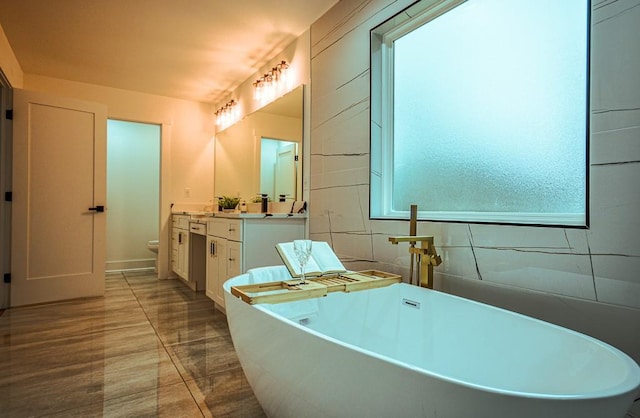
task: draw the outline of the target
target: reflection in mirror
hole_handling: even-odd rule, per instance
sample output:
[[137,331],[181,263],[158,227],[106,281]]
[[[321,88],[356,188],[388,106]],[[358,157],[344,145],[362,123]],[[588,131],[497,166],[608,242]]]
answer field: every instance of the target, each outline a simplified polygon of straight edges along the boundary
[[297,142],[286,141],[266,138],[262,138],[261,143],[260,182],[260,193],[265,193],[271,196],[275,199],[280,199],[283,195],[286,200],[296,200],[297,160],[298,153],[297,148]]
[[296,160],[295,155],[301,155],[303,124],[303,85],[224,130],[216,134],[214,170],[214,196],[236,196],[248,201],[260,193],[267,193],[272,201],[277,201],[280,194],[285,194],[288,201],[302,197],[302,167],[300,159]]

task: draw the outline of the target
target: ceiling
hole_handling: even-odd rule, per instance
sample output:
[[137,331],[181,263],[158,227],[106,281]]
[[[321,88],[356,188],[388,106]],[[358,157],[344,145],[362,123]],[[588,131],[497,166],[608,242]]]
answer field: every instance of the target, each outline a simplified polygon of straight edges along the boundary
[[0,23],[24,72],[51,77],[202,102],[218,103],[306,30],[339,0],[55,0],[0,0]]

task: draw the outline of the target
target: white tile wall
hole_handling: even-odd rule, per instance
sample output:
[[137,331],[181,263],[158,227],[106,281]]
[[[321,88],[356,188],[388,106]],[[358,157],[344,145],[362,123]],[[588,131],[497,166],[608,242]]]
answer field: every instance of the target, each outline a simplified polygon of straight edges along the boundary
[[[639,308],[640,306],[640,282],[637,277],[640,273],[640,257],[615,256],[601,255],[593,255],[593,267],[595,278],[596,289],[599,301]],[[640,328],[637,333],[640,339]]]
[[[590,330],[614,343],[619,343],[640,359],[640,333],[630,334],[628,327],[620,326],[617,333],[606,331],[615,328],[613,323],[593,325],[594,312],[609,321],[629,320],[627,324],[640,324],[640,124],[640,0],[620,0],[612,2],[594,1],[592,5],[591,130],[591,221],[589,230],[434,223],[420,223],[419,234],[432,234],[445,263],[437,268],[437,283],[444,286],[455,281],[454,291],[464,293],[465,286],[474,285],[472,294],[479,296],[484,288],[494,303],[508,305],[513,294],[536,295],[528,313],[545,315],[562,322],[570,311],[573,316],[568,326]],[[330,239],[341,257],[349,262],[349,267],[376,268],[405,273],[409,270],[407,246],[388,244],[388,236],[408,234],[407,221],[372,221],[368,219],[369,123],[369,30],[411,4],[414,0],[342,0],[311,27],[312,60],[311,67],[311,128],[310,229],[313,239]],[[555,308],[543,313],[540,302],[545,296]]]
[[502,250],[476,248],[474,252],[478,261],[481,276],[483,280],[523,288],[588,299],[595,299],[595,288],[589,255],[572,255],[534,251]]
[[594,254],[625,255],[640,257],[640,197],[640,162],[634,162],[591,167],[591,228],[588,235],[589,245]]

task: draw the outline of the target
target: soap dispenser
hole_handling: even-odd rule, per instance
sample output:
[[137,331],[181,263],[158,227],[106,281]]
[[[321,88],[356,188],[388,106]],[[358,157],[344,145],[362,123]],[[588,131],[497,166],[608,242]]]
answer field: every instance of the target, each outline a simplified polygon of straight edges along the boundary
[[261,195],[261,212],[263,213],[267,213],[268,211],[268,195],[264,193],[262,194]]

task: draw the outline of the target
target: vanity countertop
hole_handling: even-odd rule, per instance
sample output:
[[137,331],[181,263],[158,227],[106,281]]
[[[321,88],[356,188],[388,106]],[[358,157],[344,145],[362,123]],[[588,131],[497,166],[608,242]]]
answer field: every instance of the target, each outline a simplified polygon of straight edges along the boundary
[[200,217],[213,216],[214,212],[194,211],[172,211],[172,215],[185,215],[193,217]]
[[296,219],[307,218],[307,213],[300,214],[278,213],[240,213],[214,212],[192,211],[173,211],[172,214],[177,215],[187,215],[192,218],[213,217],[223,218],[242,219],[276,218],[280,219],[289,218]]
[[216,217],[229,218],[238,218],[242,219],[247,218],[253,219],[258,218],[307,218],[307,214],[300,214],[278,213],[230,213],[216,212],[214,216]]

